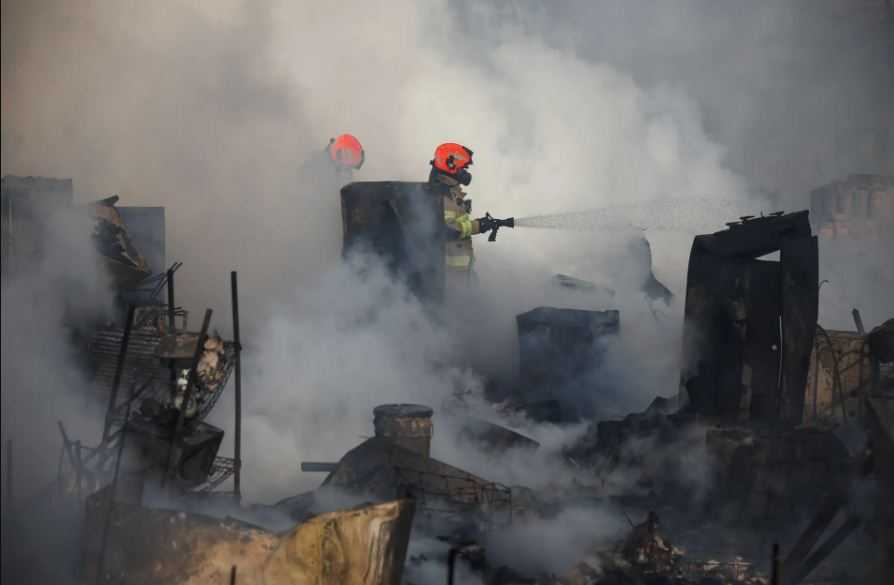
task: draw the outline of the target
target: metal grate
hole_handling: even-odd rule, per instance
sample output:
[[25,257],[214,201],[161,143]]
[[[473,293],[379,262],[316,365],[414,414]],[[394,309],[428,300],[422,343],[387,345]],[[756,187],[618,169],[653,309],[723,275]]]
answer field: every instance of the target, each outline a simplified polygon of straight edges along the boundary
[[[399,481],[410,493],[422,509],[432,512],[445,513],[468,512],[479,512],[487,518],[488,525],[503,525],[510,524],[512,520],[512,494],[510,488],[494,482],[482,482],[465,476],[425,471],[405,467],[395,466]],[[452,510],[439,509],[440,504],[447,504]]]
[[204,483],[192,489],[193,492],[210,492],[220,484],[235,473],[236,465],[235,459],[231,458],[218,456],[215,459],[208,477]]

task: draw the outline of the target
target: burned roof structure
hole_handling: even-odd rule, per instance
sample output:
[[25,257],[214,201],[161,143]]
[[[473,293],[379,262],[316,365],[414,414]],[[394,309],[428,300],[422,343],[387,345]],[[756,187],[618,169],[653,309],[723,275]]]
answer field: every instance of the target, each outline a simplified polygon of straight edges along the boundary
[[[729,224],[726,230],[696,237],[692,245],[687,277],[684,331],[684,363],[681,382],[691,410],[700,414],[725,420],[763,422],[792,426],[801,423],[804,406],[804,391],[818,308],[818,253],[816,237],[812,235],[807,211],[758,218],[746,217]],[[779,251],[779,261],[761,258]]]
[[[331,490],[375,501],[386,501],[398,498],[410,498],[416,502],[419,522],[437,521],[476,530],[486,528],[492,524],[510,522],[512,514],[512,489],[483,478],[429,456],[432,433],[432,409],[423,405],[407,404],[388,404],[376,407],[374,411],[375,435],[349,451],[336,463],[302,463],[302,470],[329,472],[319,490]],[[314,493],[284,499],[276,505],[296,519],[303,518],[314,501]]]

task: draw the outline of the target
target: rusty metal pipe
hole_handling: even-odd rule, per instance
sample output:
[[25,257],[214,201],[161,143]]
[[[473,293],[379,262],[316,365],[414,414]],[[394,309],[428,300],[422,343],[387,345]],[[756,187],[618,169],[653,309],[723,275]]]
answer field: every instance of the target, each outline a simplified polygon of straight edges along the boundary
[[321,472],[328,473],[334,471],[338,464],[334,462],[309,462],[305,461],[300,463],[300,468],[302,472]]

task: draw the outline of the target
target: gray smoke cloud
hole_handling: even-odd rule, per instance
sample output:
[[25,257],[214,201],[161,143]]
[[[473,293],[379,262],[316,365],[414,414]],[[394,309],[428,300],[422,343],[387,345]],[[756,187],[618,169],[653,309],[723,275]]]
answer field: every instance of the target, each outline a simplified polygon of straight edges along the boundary
[[[617,389],[616,411],[644,407],[652,396],[676,392],[685,266],[693,234],[720,229],[732,215],[806,206],[805,191],[849,171],[890,172],[890,59],[890,16],[876,20],[856,10],[839,26],[837,2],[741,3],[687,1],[671,5],[564,2],[546,7],[526,2],[339,3],[241,2],[71,3],[57,0],[23,3],[3,0],[2,173],[72,177],[83,197],[120,192],[123,204],[167,207],[168,256],[186,263],[178,278],[178,301],[199,314],[207,305],[215,309],[214,327],[229,332],[227,271],[239,270],[245,355],[245,487],[248,498],[268,501],[313,487],[317,479],[296,472],[300,459],[333,460],[371,431],[371,407],[381,402],[414,401],[437,406],[455,390],[481,390],[482,374],[509,376],[517,369],[514,315],[542,304],[621,309],[622,335],[610,349],[606,373]],[[344,130],[360,137],[368,159],[357,180],[423,180],[434,145],[449,140],[467,144],[477,153],[471,192],[477,214],[526,216],[614,207],[622,231],[503,230],[496,244],[476,241],[480,294],[460,298],[435,319],[377,270],[362,280],[340,264],[338,195],[319,192],[300,164]],[[647,228],[656,275],[678,295],[671,305],[654,312],[638,288],[649,267],[626,247],[639,233],[624,231],[629,224]],[[562,296],[545,283],[558,271],[616,289],[613,299]],[[446,432],[444,455],[453,464],[481,465],[469,451],[452,447]],[[231,393],[226,393],[210,421],[232,431]],[[641,221],[663,210],[674,209],[673,222],[653,231]],[[537,471],[509,469],[506,476],[536,483]],[[860,129],[870,129],[876,147],[860,152]],[[4,318],[4,368],[9,354]]]
[[[72,340],[93,323],[100,322],[111,314],[112,299],[105,267],[97,257],[91,237],[93,222],[85,206],[58,207],[44,214],[44,229],[37,242],[21,232],[16,234],[18,256],[7,258],[2,283],[2,425],[4,473],[8,468],[6,441],[12,441],[15,499],[33,506],[35,491],[46,486],[54,477],[62,442],[57,422],[63,422],[69,435],[89,443],[97,440],[101,429],[104,400],[91,388],[84,362]],[[28,250],[40,250],[32,255]]]

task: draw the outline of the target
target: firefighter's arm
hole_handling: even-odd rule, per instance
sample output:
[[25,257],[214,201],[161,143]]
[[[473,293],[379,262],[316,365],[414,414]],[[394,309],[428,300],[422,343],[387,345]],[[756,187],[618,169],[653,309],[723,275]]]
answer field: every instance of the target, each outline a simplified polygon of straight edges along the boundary
[[445,211],[445,224],[447,228],[447,240],[456,240],[467,239],[472,235],[480,233],[480,226],[478,220],[472,220],[468,213],[459,213],[451,211]]

